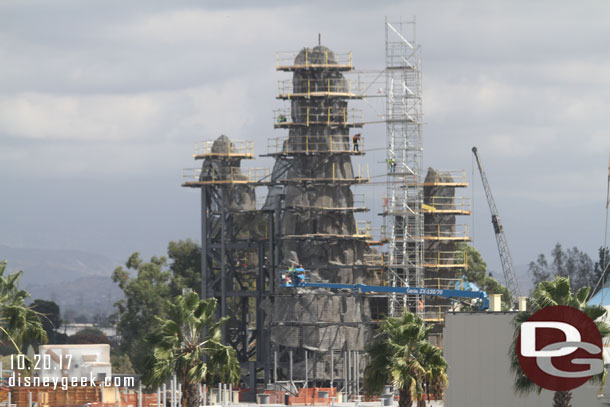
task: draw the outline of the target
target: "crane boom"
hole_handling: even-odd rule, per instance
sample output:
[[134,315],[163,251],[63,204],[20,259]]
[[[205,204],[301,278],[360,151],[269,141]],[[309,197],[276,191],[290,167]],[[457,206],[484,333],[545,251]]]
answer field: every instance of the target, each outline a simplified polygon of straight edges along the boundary
[[477,148],[473,146],[472,151],[476,160],[491,213],[492,221],[504,276],[508,289],[513,297],[513,301],[517,301],[521,295],[521,291],[513,267],[512,259],[496,205],[482,164],[478,155]]

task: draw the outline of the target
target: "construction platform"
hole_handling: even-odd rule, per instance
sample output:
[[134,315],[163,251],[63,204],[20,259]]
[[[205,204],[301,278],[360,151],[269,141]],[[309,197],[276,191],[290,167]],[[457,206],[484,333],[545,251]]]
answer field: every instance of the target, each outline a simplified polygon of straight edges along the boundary
[[310,79],[290,80],[290,79],[278,81],[278,94],[277,99],[284,100],[288,100],[298,98],[304,98],[308,99],[315,98],[329,98],[352,99],[362,99],[364,96],[364,85],[359,81],[348,79],[344,82],[338,83],[332,78],[314,80]]
[[307,136],[297,139],[291,139],[287,136],[279,137],[268,139],[267,148],[267,153],[261,156],[279,157],[277,156],[297,156],[330,155],[347,155],[362,156],[365,154],[364,147],[364,141],[361,135],[358,142],[355,144],[349,139],[354,138],[347,135],[332,135],[327,137],[317,136]]
[[212,158],[217,159],[254,159],[253,146],[253,141],[233,141],[227,145],[225,151],[214,151],[213,148],[214,141],[208,140],[195,144],[195,151],[192,157],[197,160],[200,159]]
[[364,240],[371,239],[372,233],[371,223],[367,221],[356,221],[356,232],[352,234],[318,233],[308,233],[296,235],[283,235],[280,239],[291,240]]
[[398,216],[406,214],[424,213],[425,214],[454,215],[471,215],[469,200],[467,204],[462,202],[449,202],[449,200],[454,198],[447,198],[447,203],[436,203],[433,205],[423,203],[420,210],[410,208],[408,204],[404,207],[400,205],[400,202],[391,202],[384,196],[382,205],[383,209],[383,215],[391,215]]
[[325,185],[329,184],[342,185],[365,184],[370,181],[369,168],[367,164],[366,167],[359,165],[353,171],[353,177],[349,178],[341,177],[336,168],[335,163],[332,164],[330,177],[325,174],[327,176],[313,177],[301,177],[281,179],[275,181],[263,182],[263,184],[270,185],[299,184],[306,184],[313,185],[320,184]]
[[224,174],[213,172],[205,175],[200,168],[183,169],[183,178],[182,187],[200,187],[210,185],[261,185],[265,185],[264,180],[270,176],[270,170],[267,168],[252,168],[230,167],[229,171]]
[[466,252],[460,251],[440,251],[438,252],[426,252],[424,255],[423,266],[427,268],[466,268],[468,265]]
[[358,184],[365,184],[369,182],[369,177],[339,178],[308,178],[300,177],[298,178],[293,178],[280,180],[276,181],[262,182],[259,184],[264,185],[293,184],[307,184],[311,185],[322,184],[351,185]]
[[422,204],[423,213],[434,214],[466,215],[471,215],[470,198],[458,197],[450,197],[434,196],[426,199],[427,203]]
[[433,187],[437,186],[444,187],[468,187],[469,183],[467,181],[466,172],[463,170],[447,170],[443,171],[438,171],[434,177],[424,179],[423,187]]
[[[447,187],[462,188],[470,186],[467,180],[465,171],[458,170],[456,171],[444,171],[431,179],[425,179],[424,182],[414,182],[410,179],[401,187]],[[392,169],[393,168],[388,164],[387,177],[415,177],[414,173],[406,168],[401,169],[400,167]],[[388,181],[388,183],[400,183],[404,180],[401,180],[396,182],[392,181]]]
[[460,225],[452,224],[438,224],[434,225],[424,225],[423,236],[418,235],[416,231],[407,230],[405,235],[395,235],[395,240],[401,242],[406,241],[407,239],[429,240],[434,241],[469,241],[472,239],[469,235],[469,225],[464,224]]
[[333,234],[315,233],[310,234],[290,235],[285,235],[281,236],[281,239],[286,240],[321,240],[325,241],[330,240],[365,240],[370,238],[370,235],[362,234]]
[[435,225],[424,225],[424,233],[423,240],[450,241],[469,241],[472,239],[469,235],[469,225],[465,224],[460,225],[458,224],[439,224]]
[[363,111],[359,109],[353,109],[334,107],[321,108],[317,107],[301,107],[293,111],[289,108],[277,109],[274,112],[274,128],[296,128],[314,126],[342,127],[349,128],[361,128],[365,125]]
[[366,212],[370,210],[365,205],[365,199],[364,194],[353,194],[352,199],[352,206],[348,207],[333,207],[325,205],[305,205],[295,204],[287,205],[284,209],[288,211],[299,212],[347,212],[345,213],[354,212]]
[[317,206],[295,205],[291,205],[293,206],[288,206],[284,208],[285,210],[299,212],[303,212],[307,211],[312,212],[367,212],[370,210],[365,207],[335,207]]

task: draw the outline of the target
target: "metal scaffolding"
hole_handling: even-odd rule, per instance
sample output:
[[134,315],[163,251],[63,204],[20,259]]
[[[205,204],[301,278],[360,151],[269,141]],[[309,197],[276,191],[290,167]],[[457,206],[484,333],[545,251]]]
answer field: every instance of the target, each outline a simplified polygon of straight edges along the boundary
[[[272,170],[241,167],[241,160],[254,158],[252,143],[220,139],[198,145],[192,157],[203,162],[202,168],[185,170],[182,187],[201,188],[202,240],[202,298],[219,298],[219,314],[231,317],[223,332],[223,341],[236,347],[243,369],[248,368],[251,387],[262,369],[265,383],[271,379],[272,357],[274,376],[293,380],[293,367],[315,375],[317,380],[334,382],[340,356],[363,350],[378,320],[386,315],[397,316],[405,310],[415,313],[429,322],[442,323],[444,314],[455,304],[448,300],[425,300],[425,296],[393,294],[360,295],[321,290],[313,292],[290,291],[277,285],[277,271],[305,262],[319,281],[414,287],[455,288],[460,282],[459,270],[467,266],[467,255],[455,245],[470,240],[467,226],[455,224],[455,216],[470,215],[470,200],[454,197],[454,189],[467,186],[465,173],[448,171],[425,175],[423,165],[421,86],[421,66],[414,21],[393,23],[385,21],[386,66],[378,78],[385,78],[385,92],[380,88],[378,96],[385,97],[387,189],[383,207],[384,224],[378,234],[368,222],[358,222],[355,215],[369,211],[362,196],[352,194],[351,186],[370,184],[369,166],[352,164],[352,157],[365,155],[364,139],[359,132],[365,121],[360,110],[348,108],[348,101],[366,98],[360,80],[350,81],[342,75],[353,69],[351,53],[336,54],[322,46],[293,53],[278,53],[276,70],[291,73],[292,78],[280,81],[278,98],[290,104],[289,108],[275,110],[273,118],[274,128],[286,130],[289,134],[269,139],[265,156],[276,159]],[[317,365],[323,354],[330,354],[331,367],[323,369]],[[254,192],[257,187],[269,188],[263,204]],[[346,375],[343,384],[344,390],[355,386]],[[360,362],[341,361],[349,369]],[[386,246],[385,252],[377,251],[371,246]],[[315,362],[309,366],[308,351]]]
[[[387,164],[388,178],[387,191],[388,207],[394,208],[391,214],[386,212],[386,223],[389,236],[388,248],[389,260],[387,267],[390,272],[389,283],[393,286],[423,286],[424,221],[422,209],[423,197],[423,151],[421,121],[422,117],[421,94],[421,65],[418,46],[415,40],[415,21],[394,23],[386,20],[385,27],[386,64],[385,69],[386,91],[386,112]],[[412,295],[401,296],[394,294],[389,298],[389,315],[395,316],[401,313],[404,309],[421,314],[423,297]]]
[[266,380],[270,380],[271,365],[270,356],[270,336],[264,326],[265,314],[261,304],[271,297],[274,287],[274,258],[275,244],[273,233],[275,212],[271,211],[261,211],[255,195],[255,187],[264,185],[259,178],[267,173],[240,168],[241,160],[253,158],[251,142],[230,141],[225,135],[214,141],[205,141],[199,145],[193,157],[203,161],[202,169],[184,171],[182,187],[201,189],[201,283],[200,294],[202,299],[213,298],[218,299],[217,317],[229,317],[228,322],[222,326],[222,342],[235,348],[244,372],[249,372],[250,387],[255,388],[256,371],[261,369]]

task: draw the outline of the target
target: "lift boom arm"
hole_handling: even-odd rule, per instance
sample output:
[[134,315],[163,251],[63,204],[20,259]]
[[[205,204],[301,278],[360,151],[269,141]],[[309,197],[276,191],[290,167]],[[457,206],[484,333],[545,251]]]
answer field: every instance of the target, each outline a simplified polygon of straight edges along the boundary
[[414,295],[437,296],[447,298],[464,298],[477,299],[481,300],[479,304],[479,310],[485,310],[489,308],[489,300],[486,292],[482,291],[473,291],[453,289],[442,289],[414,287],[386,286],[372,286],[360,284],[322,283],[313,283],[308,281],[306,276],[303,274],[298,277],[295,276],[294,280],[281,280],[280,284],[284,287],[295,288],[317,288],[340,289],[346,289],[358,293],[367,293],[371,292],[382,293],[394,293],[406,295]]
[[513,301],[517,301],[521,294],[520,288],[513,267],[512,258],[510,253],[497,208],[483,167],[477,152],[477,148],[473,146],[472,151],[475,157],[482,181],[488,202],[492,218],[492,222],[498,248],[504,276],[508,289],[513,297]]

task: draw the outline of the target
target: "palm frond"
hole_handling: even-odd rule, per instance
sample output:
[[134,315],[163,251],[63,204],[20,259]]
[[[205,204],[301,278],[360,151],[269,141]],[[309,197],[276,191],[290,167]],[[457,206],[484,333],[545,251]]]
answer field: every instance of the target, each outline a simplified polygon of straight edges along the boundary
[[370,395],[379,394],[385,385],[392,383],[400,390],[401,397],[406,394],[412,399],[421,399],[422,395],[429,383],[434,385],[435,391],[440,394],[448,383],[446,372],[447,364],[442,355],[442,350],[426,342],[429,332],[433,327],[425,325],[423,320],[410,312],[406,312],[395,318],[388,317],[382,321],[372,343],[367,348],[370,362],[366,368],[363,377],[365,394]]
[[181,296],[177,296],[168,302],[168,319],[158,318],[158,328],[148,335],[147,340],[154,345],[154,353],[149,357],[147,373],[143,378],[144,382],[149,385],[156,386],[168,379],[174,373],[180,377],[180,381],[186,385],[204,382],[216,378],[227,383],[238,383],[240,372],[240,368],[235,349],[221,343],[221,328],[228,318],[215,319],[216,299],[200,300],[196,293],[192,292]]

